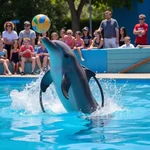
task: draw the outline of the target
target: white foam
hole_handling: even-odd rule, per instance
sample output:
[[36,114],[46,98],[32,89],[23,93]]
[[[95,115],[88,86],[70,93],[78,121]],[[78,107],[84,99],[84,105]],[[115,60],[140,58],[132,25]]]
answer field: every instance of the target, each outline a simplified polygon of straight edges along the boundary
[[[11,110],[12,109],[16,111],[23,111],[24,113],[33,114],[38,114],[42,112],[39,101],[39,96],[40,84],[42,77],[41,75],[36,81],[26,85],[26,86],[23,91],[19,91],[15,89],[11,91],[10,96],[12,100],[11,106]],[[48,113],[64,113],[66,112],[59,99],[57,95],[53,83],[47,90],[46,92],[42,94],[42,96],[44,108]]]
[[104,107],[101,107],[96,110],[96,111],[91,114],[91,116],[105,116],[105,117],[109,115],[114,113],[115,112],[119,111],[123,111],[124,109],[116,103],[115,103],[113,99],[105,99],[105,103]]
[[[30,114],[28,115],[38,114],[42,112],[40,105],[39,98],[40,83],[43,75],[40,75],[38,79],[36,81],[26,85],[24,89],[21,91],[19,91],[15,89],[11,91],[10,96],[12,100],[11,107],[12,110],[16,111],[20,111],[24,114]],[[121,89],[117,89],[116,84],[117,83],[112,84],[111,82],[104,82],[103,84],[105,99],[105,105],[103,108],[99,109],[90,115],[95,116],[103,116],[111,114],[117,111],[123,111],[122,107],[118,106],[117,101],[121,94],[120,94],[122,90],[123,86]],[[53,84],[50,85],[50,86],[42,96],[44,108],[49,114],[59,114],[66,113],[66,111],[60,101],[55,90],[55,88]],[[90,85],[93,94],[95,98],[96,99],[100,99],[99,91],[94,82]],[[114,92],[112,97],[110,97],[109,92],[112,93],[112,91]],[[101,100],[98,100],[98,102],[101,106]]]

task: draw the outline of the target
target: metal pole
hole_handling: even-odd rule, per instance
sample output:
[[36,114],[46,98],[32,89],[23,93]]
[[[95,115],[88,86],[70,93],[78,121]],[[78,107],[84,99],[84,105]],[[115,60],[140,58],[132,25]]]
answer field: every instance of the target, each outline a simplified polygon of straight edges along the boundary
[[92,11],[91,0],[89,0],[89,19],[90,31],[91,36],[92,34]]

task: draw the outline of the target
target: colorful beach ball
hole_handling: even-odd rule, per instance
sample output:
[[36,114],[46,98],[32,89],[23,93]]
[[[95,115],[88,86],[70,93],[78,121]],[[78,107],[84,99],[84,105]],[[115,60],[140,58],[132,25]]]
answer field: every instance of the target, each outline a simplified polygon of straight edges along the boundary
[[40,33],[44,33],[49,30],[50,26],[51,25],[50,20],[46,15],[42,14],[39,14],[35,16],[32,20],[32,27],[36,32]]

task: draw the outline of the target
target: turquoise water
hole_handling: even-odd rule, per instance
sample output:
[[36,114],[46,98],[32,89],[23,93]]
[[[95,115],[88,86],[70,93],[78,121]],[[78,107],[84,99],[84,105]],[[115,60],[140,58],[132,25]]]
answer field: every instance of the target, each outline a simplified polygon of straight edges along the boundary
[[[124,80],[119,81],[109,80],[101,80],[102,86],[103,87],[106,101],[105,108],[99,110],[88,116],[78,112],[66,113],[58,98],[53,85],[48,90],[43,96],[44,107],[48,113],[43,114],[39,106],[38,97],[39,84],[40,80],[15,78],[13,79],[5,78],[7,79],[0,78],[0,146],[0,150],[43,150],[58,149],[67,150],[65,149],[74,150],[86,149],[101,150],[109,149],[114,150],[130,150],[139,149],[150,150],[150,80],[133,80],[128,82]],[[99,92],[95,83],[91,80],[90,85],[94,95],[100,103]]]

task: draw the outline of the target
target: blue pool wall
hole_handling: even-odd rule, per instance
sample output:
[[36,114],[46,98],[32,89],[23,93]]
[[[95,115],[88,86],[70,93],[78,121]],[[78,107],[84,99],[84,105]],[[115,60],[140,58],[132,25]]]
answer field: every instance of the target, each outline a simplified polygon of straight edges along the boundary
[[[90,69],[96,73],[118,73],[127,68],[135,64],[148,58],[150,58],[150,48],[134,48],[132,49],[98,49],[86,50],[82,50],[83,58],[84,56],[85,61],[81,61],[77,52],[76,50],[75,53],[80,63]],[[147,62],[147,63],[140,66],[128,72],[129,73],[150,73],[150,62]],[[31,73],[31,63],[27,62],[25,66],[25,72],[27,73]],[[0,66],[0,74],[3,74],[3,67],[1,63]],[[12,72],[12,66],[10,63],[9,67]],[[36,65],[36,70],[37,72],[38,68]]]
[[[137,0],[132,0],[132,9],[129,10],[125,8],[117,8],[113,9],[113,18],[114,18],[118,21],[119,27],[120,27],[124,26],[127,30],[128,35],[131,37],[131,40],[133,44],[135,40],[135,34],[134,36],[133,31],[135,24],[139,23],[139,18],[138,18],[140,14],[145,14],[146,16],[146,22],[149,26],[150,24],[150,0],[144,0],[144,2],[142,3],[138,3]],[[148,42],[150,45],[150,36],[148,33]]]

